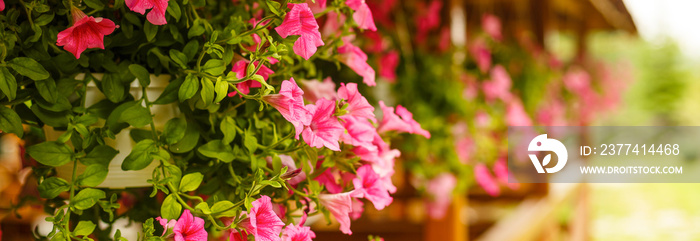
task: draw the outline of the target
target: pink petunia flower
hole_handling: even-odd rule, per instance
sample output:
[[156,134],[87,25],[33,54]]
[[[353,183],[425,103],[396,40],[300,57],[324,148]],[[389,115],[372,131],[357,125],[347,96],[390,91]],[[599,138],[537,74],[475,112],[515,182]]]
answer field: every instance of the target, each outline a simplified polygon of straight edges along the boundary
[[372,11],[373,16],[377,23],[381,24],[385,26],[390,27],[395,26],[391,15],[394,11],[394,7],[397,5],[398,1],[396,0],[372,0],[367,3]]
[[313,13],[307,3],[293,4],[291,3],[287,5],[292,9],[287,14],[282,24],[275,29],[282,38],[285,38],[290,35],[298,35],[300,36],[296,41],[293,47],[295,53],[307,60],[316,52],[318,46],[324,45],[321,35],[319,31],[319,27]]
[[312,113],[307,110],[304,105],[303,96],[304,92],[297,85],[293,78],[289,78],[291,79],[283,81],[279,94],[274,94],[263,96],[263,100],[278,110],[286,120],[290,122],[294,125],[296,132],[295,138],[298,139],[305,126],[310,124],[312,116]]
[[513,100],[508,103],[506,114],[506,121],[509,126],[532,126],[532,121],[531,119],[525,110],[522,104],[519,100]]
[[396,79],[396,68],[398,67],[400,55],[396,50],[391,50],[386,54],[381,56],[380,59],[379,72],[379,76],[385,78],[389,83],[394,83]]
[[287,225],[283,233],[281,241],[310,241],[317,236],[315,234],[310,228],[311,227],[303,226],[298,226],[294,224],[291,224]]
[[[292,157],[287,155],[279,154],[278,156],[280,159],[282,165],[288,167],[288,169],[287,174],[292,173],[298,170],[298,169],[295,162],[292,158]],[[295,185],[305,180],[306,178],[306,173],[300,170],[298,171],[300,172],[293,177],[288,180],[288,181],[291,185]],[[266,160],[268,164],[272,164],[273,159],[271,158],[273,157],[267,157]]]
[[337,179],[338,179],[335,172],[334,173],[335,168],[328,168],[322,173],[314,179],[324,186],[330,193],[334,194],[342,192],[342,188]]
[[482,27],[484,31],[485,32],[492,38],[497,41],[501,41],[502,39],[501,28],[501,23],[497,16],[490,14],[483,14],[482,17]]
[[360,218],[364,211],[364,203],[360,200],[357,198],[352,198],[352,210],[349,215],[350,216],[352,220],[356,220]]
[[460,162],[464,164],[468,164],[472,153],[474,153],[475,145],[474,141],[470,138],[466,136],[459,138],[455,143],[455,149]]
[[338,47],[338,52],[341,56],[341,61],[359,75],[363,77],[363,82],[369,86],[375,86],[376,84],[375,80],[376,74],[374,70],[367,62],[368,57],[359,47],[355,46],[351,43],[349,41],[345,41],[345,44],[339,48]]
[[330,211],[330,212],[340,225],[340,230],[344,233],[350,235],[353,233],[350,229],[350,218],[349,214],[353,211],[353,207],[351,195],[354,192],[350,191],[352,192],[347,192],[335,194],[319,194],[318,199],[319,197],[320,204]]
[[[263,195],[260,198],[252,202],[252,206],[248,213],[248,219],[240,223],[239,226],[245,229],[245,232],[254,236],[256,241],[280,241],[280,234],[285,224],[281,220],[274,211],[272,205],[270,197]],[[234,240],[234,235],[240,235],[240,233],[231,233],[231,240]]]
[[421,1],[421,5],[419,8],[419,15],[415,18],[416,22],[417,30],[416,38],[418,43],[422,43],[426,38],[428,36],[428,32],[440,26],[441,15],[440,12],[442,8],[442,1],[434,0],[430,2],[429,6],[425,7]]
[[156,217],[156,221],[158,221],[163,227],[163,232],[161,236],[165,234],[168,230],[174,228],[177,222],[178,221],[174,219],[170,220],[164,219],[160,217]]
[[508,74],[505,69],[501,65],[497,65],[492,69],[490,75],[492,80],[487,81],[482,84],[483,91],[486,99],[490,101],[497,99],[501,99],[501,100],[506,102],[510,100],[512,96],[510,92],[512,82]]
[[449,206],[452,201],[452,197],[453,191],[456,186],[457,182],[457,178],[451,173],[443,173],[429,181],[426,187],[426,190],[430,197],[430,201],[426,202],[428,214],[434,219],[442,219],[445,215]]
[[313,13],[319,13],[326,9],[327,5],[327,0],[308,0],[306,1]]
[[165,13],[167,9],[169,0],[125,0],[127,7],[133,11],[143,15],[147,9],[153,9],[147,14],[147,19],[151,24],[158,25],[163,25],[167,23],[165,17]]
[[374,107],[370,105],[366,98],[358,91],[358,87],[356,83],[349,83],[346,85],[345,83],[341,83],[341,87],[337,91],[338,97],[346,101],[347,106],[345,110],[348,112],[348,115],[361,118],[366,118],[375,122],[376,120],[374,113]]
[[493,167],[493,170],[495,174],[497,179],[502,183],[506,184],[511,190],[515,190],[519,188],[519,183],[515,182],[509,182],[509,179],[513,179],[513,177],[508,170],[508,166],[504,157],[500,157],[496,162]]
[[314,104],[318,99],[323,98],[330,100],[336,100],[337,96],[335,84],[330,77],[328,77],[322,81],[312,80],[302,80],[303,85],[302,89],[304,90],[304,99]]
[[[236,73],[236,78],[241,79],[247,76],[247,69],[249,65],[249,60],[241,60],[233,64],[232,71]],[[248,80],[238,84],[236,86],[240,92],[246,95],[250,93],[250,88],[259,88],[263,85],[257,81],[253,80]],[[269,75],[273,74],[274,72],[266,66],[262,65],[258,71],[257,74],[262,76],[264,80],[268,79]],[[233,91],[227,96],[232,97],[237,95],[237,91]],[[257,60],[253,65],[257,67],[259,63]]]
[[[5,9],[5,5],[4,0],[0,0],[0,11],[3,11]],[[1,236],[1,231],[0,234]]]
[[470,51],[474,58],[476,62],[477,66],[482,73],[487,73],[492,63],[492,59],[491,52],[488,47],[486,43],[482,38],[477,38],[479,39],[474,40],[470,47]]
[[330,100],[323,99],[319,99],[315,105],[307,105],[306,108],[312,114],[312,118],[309,124],[304,129],[302,135],[304,140],[309,146],[319,148],[325,146],[330,149],[336,151],[340,151],[340,147],[338,142],[344,130],[343,127],[334,115],[335,111],[335,102]]
[[89,48],[97,48],[104,49],[104,36],[112,33],[118,26],[114,24],[111,20],[99,17],[97,18],[85,15],[80,9],[74,7],[70,9],[74,25],[58,33],[56,46],[64,46],[64,49],[74,54],[77,60],[80,58],[82,52]]
[[406,108],[400,105],[399,104],[396,108],[396,114],[397,114],[401,117],[404,122],[408,123],[411,128],[411,132],[409,133],[421,135],[429,139],[432,135],[427,131],[422,128],[418,122],[413,119],[413,114],[406,109]]
[[364,146],[368,148],[375,147],[372,143],[373,139],[376,134],[376,130],[372,124],[368,120],[347,115],[340,118],[344,121],[343,125],[346,131],[341,135],[341,140],[345,143],[350,144],[354,146]]
[[412,128],[409,124],[402,120],[399,116],[395,114],[394,108],[386,106],[383,101],[379,101],[380,107],[382,111],[383,115],[382,119],[377,130],[380,134],[381,133],[388,131],[408,132],[412,132]]
[[173,229],[174,237],[175,241],[192,241],[207,240],[208,234],[204,228],[204,220],[201,218],[193,216],[187,208],[181,216],[177,221]]
[[347,0],[346,3],[348,7],[355,11],[353,14],[353,19],[358,25],[360,29],[364,29],[373,31],[377,30],[371,11],[365,0]]
[[477,182],[489,195],[494,196],[498,196],[500,193],[500,188],[498,184],[484,163],[478,163],[474,168],[474,176]]
[[358,168],[356,178],[352,181],[355,188],[355,190],[351,196],[358,198],[365,198],[372,202],[374,206],[377,210],[381,210],[392,203],[393,199],[390,195],[386,187],[378,174],[374,171],[370,165],[365,165]]

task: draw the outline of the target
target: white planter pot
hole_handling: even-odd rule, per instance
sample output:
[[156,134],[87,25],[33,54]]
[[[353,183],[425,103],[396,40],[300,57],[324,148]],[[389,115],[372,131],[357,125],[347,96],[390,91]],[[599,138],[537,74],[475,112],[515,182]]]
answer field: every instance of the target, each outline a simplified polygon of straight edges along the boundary
[[[105,143],[115,149],[119,152],[109,164],[109,172],[103,183],[97,186],[101,188],[119,189],[135,187],[148,187],[152,185],[146,181],[152,177],[153,170],[159,165],[156,161],[147,167],[141,170],[135,171],[122,171],[121,165],[126,156],[130,153],[135,143],[131,139],[129,134],[132,128],[127,128],[116,134],[115,140],[109,139],[105,139]],[[155,105],[151,107],[155,128],[161,131],[167,121],[179,115],[179,110],[176,104],[171,104],[167,105]],[[150,75],[151,82],[147,90],[149,100],[153,101],[157,99],[169,83],[171,76],[167,75]],[[90,82],[87,87],[86,98],[86,108],[106,98],[93,82]],[[72,180],[72,165],[68,164],[57,168],[58,176],[68,180]],[[45,125],[43,129],[46,135],[46,140],[51,141],[57,140],[64,131],[56,131],[51,127]],[[142,88],[136,79],[130,85],[130,93],[137,99],[141,98],[143,94]],[[78,164],[78,174],[82,173],[86,168],[83,164]],[[101,80],[103,74],[92,74],[96,79]],[[83,79],[85,75],[79,74],[75,79]],[[100,120],[99,124],[103,124],[105,120]]]

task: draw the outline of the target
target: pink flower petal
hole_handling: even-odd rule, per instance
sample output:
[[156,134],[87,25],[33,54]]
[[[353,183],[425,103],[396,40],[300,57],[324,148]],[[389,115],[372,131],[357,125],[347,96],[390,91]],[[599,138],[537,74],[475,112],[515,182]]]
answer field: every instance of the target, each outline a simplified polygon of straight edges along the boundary
[[274,29],[284,38],[290,35],[298,35],[300,36],[295,43],[293,49],[296,54],[299,55],[308,60],[316,51],[318,46],[324,45],[319,31],[319,27],[313,13],[307,3],[302,3],[298,4],[288,4],[291,8],[290,12],[288,12],[282,24]]

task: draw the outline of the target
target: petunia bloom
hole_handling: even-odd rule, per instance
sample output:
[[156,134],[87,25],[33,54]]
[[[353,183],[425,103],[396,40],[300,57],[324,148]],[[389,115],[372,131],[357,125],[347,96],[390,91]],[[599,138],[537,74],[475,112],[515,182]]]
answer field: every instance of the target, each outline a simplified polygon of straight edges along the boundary
[[360,29],[364,29],[373,31],[377,30],[371,11],[365,0],[347,0],[346,2],[347,6],[355,11],[353,15],[353,19],[358,25]]
[[478,163],[474,168],[474,177],[476,181],[489,195],[494,196],[498,196],[500,193],[500,188],[498,184],[484,163]]
[[503,66],[497,65],[491,70],[490,74],[491,80],[483,83],[482,86],[485,97],[489,101],[497,99],[501,99],[503,101],[509,101],[512,96],[510,91],[512,84],[512,80]]
[[341,83],[341,87],[339,88],[337,93],[339,98],[344,99],[347,104],[346,110],[348,114],[355,117],[365,118],[377,122],[374,114],[374,107],[370,105],[366,98],[359,93],[358,87],[356,83],[349,83],[346,85],[345,83]]
[[510,189],[515,190],[519,188],[519,183],[515,182],[509,182],[509,179],[513,179],[514,178],[510,173],[508,170],[508,166],[504,157],[500,157],[499,160],[494,163],[493,170],[495,174],[497,179],[502,183],[506,184]]
[[77,8],[73,7],[71,13],[74,25],[58,33],[56,46],[64,46],[64,49],[74,54],[77,60],[80,58],[82,52],[89,48],[99,48],[104,49],[104,36],[112,33],[118,26],[114,24],[111,20],[99,17],[97,18],[87,15]]
[[282,241],[310,241],[317,236],[315,234],[310,228],[311,227],[304,226],[300,226],[293,224],[289,224],[284,230],[282,237]]
[[[292,185],[295,185],[305,180],[306,178],[306,173],[298,169],[295,162],[292,158],[291,156],[280,154],[278,156],[282,165],[288,167],[288,169],[287,174],[283,174],[286,175],[292,173],[298,170],[299,172],[287,181]],[[265,160],[270,164],[272,164],[272,157],[269,157]]]
[[367,63],[368,57],[359,47],[355,46],[351,43],[349,41],[345,41],[345,44],[339,48],[338,47],[338,52],[341,56],[341,62],[345,64],[359,75],[363,77],[363,82],[369,86],[375,86],[376,84],[375,80],[376,74],[373,68]]
[[421,135],[427,138],[431,137],[430,133],[422,128],[418,122],[413,119],[413,114],[404,107],[399,104],[396,108],[396,112],[394,113],[394,107],[388,107],[381,101],[379,102],[383,113],[383,118],[378,127],[378,132],[382,133],[388,131],[392,131],[406,132]]
[[317,51],[317,47],[324,45],[321,35],[319,31],[319,27],[313,13],[307,3],[293,4],[287,4],[292,9],[286,15],[282,24],[275,29],[282,38],[285,38],[290,35],[298,35],[300,36],[296,41],[293,47],[295,53],[307,60]]
[[384,77],[389,83],[394,83],[396,79],[396,69],[399,63],[399,58],[400,58],[399,54],[395,49],[385,54],[380,57],[379,76]]
[[337,94],[335,90],[335,84],[330,77],[328,77],[322,81],[312,80],[302,80],[303,85],[302,89],[304,90],[304,98],[311,103],[315,103],[318,99],[323,98],[330,100],[337,100]]
[[410,112],[404,107],[400,105],[399,104],[396,108],[396,114],[397,114],[407,123],[411,126],[411,133],[421,135],[429,139],[431,137],[430,133],[422,128],[418,122],[413,119],[413,114]]
[[519,100],[513,100],[508,103],[506,113],[506,121],[509,126],[532,126],[532,121],[531,119],[525,110],[522,104]]
[[0,11],[3,11],[5,9],[5,5],[4,0],[0,0]]
[[452,197],[453,191],[456,186],[457,182],[457,178],[451,173],[443,173],[429,181],[426,187],[426,190],[430,196],[430,200],[426,203],[428,212],[431,218],[436,219],[442,219],[445,215],[449,206],[452,201]]
[[495,15],[489,14],[483,14],[482,17],[482,27],[485,32],[495,40],[498,41],[502,40],[501,27],[501,23],[499,19]]
[[165,235],[166,232],[170,229],[174,228],[177,222],[178,221],[174,219],[170,220],[164,219],[160,217],[156,217],[156,221],[158,221],[163,227],[163,234],[161,235]]
[[147,16],[147,20],[152,24],[157,25],[163,25],[167,23],[165,16],[166,11],[168,6],[168,0],[125,0],[127,7],[133,11],[143,15],[147,9],[151,9]]
[[319,148],[325,146],[330,149],[336,151],[340,151],[339,140],[344,130],[343,127],[334,115],[335,111],[335,102],[330,100],[323,99],[319,99],[315,105],[311,104],[306,106],[307,110],[313,115],[309,125],[306,126],[302,134],[304,140],[309,146]]
[[281,231],[285,224],[281,220],[273,210],[273,209],[270,197],[264,195],[252,202],[252,206],[248,213],[248,219],[240,223],[239,226],[245,229],[245,233],[231,233],[231,240],[234,240],[235,235],[246,236],[240,235],[246,233],[254,236],[256,241],[279,241]]
[[319,197],[320,204],[330,211],[330,212],[340,225],[340,230],[344,233],[350,235],[353,233],[350,229],[350,218],[349,214],[353,211],[353,207],[351,195],[354,192],[343,192],[345,193],[331,194],[319,194],[318,199]]
[[[241,79],[246,77],[247,73],[247,69],[249,65],[249,60],[240,60],[233,64],[232,71],[236,74],[236,78]],[[253,80],[248,80],[243,82],[236,85],[239,91],[244,94],[250,94],[250,88],[259,88],[263,85],[257,81]],[[257,73],[258,75],[262,76],[264,80],[268,79],[269,75],[273,74],[274,72],[266,66],[262,65],[259,69]],[[238,92],[234,91],[229,93],[229,97],[235,96]],[[252,64],[257,67],[260,61],[257,61]]]
[[341,140],[345,143],[350,144],[354,146],[364,146],[368,148],[373,148],[374,146],[372,142],[376,133],[376,129],[368,120],[347,115],[340,118],[344,121],[343,125],[346,130],[341,137]]
[[297,139],[306,125],[309,125],[312,117],[312,114],[304,107],[303,96],[304,92],[296,83],[292,77],[290,80],[283,81],[279,94],[274,94],[263,96],[263,100],[278,110],[286,120],[290,122],[294,125]]
[[374,206],[377,210],[381,210],[393,202],[393,198],[389,194],[387,188],[383,184],[383,180],[381,180],[379,175],[374,171],[370,165],[365,165],[357,169],[357,175],[353,182],[355,189],[352,195],[354,197],[361,198],[365,198],[372,202]]
[[192,241],[207,240],[208,234],[204,228],[204,220],[201,218],[193,216],[187,208],[178,220],[173,229],[174,237],[175,241]]
[[484,39],[479,37],[478,39],[474,40],[470,47],[470,51],[474,58],[476,62],[477,66],[482,73],[487,73],[490,68],[492,63],[492,59],[491,52],[488,47]]

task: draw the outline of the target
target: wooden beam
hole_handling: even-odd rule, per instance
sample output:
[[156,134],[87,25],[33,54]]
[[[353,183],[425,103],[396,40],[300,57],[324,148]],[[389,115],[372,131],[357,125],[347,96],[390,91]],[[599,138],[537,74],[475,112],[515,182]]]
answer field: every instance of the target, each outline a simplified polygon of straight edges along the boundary
[[445,217],[440,220],[428,219],[425,224],[424,241],[462,241],[467,240],[467,233],[468,229],[467,225],[462,217],[462,211],[467,204],[467,199],[462,196],[456,196],[449,208]]

